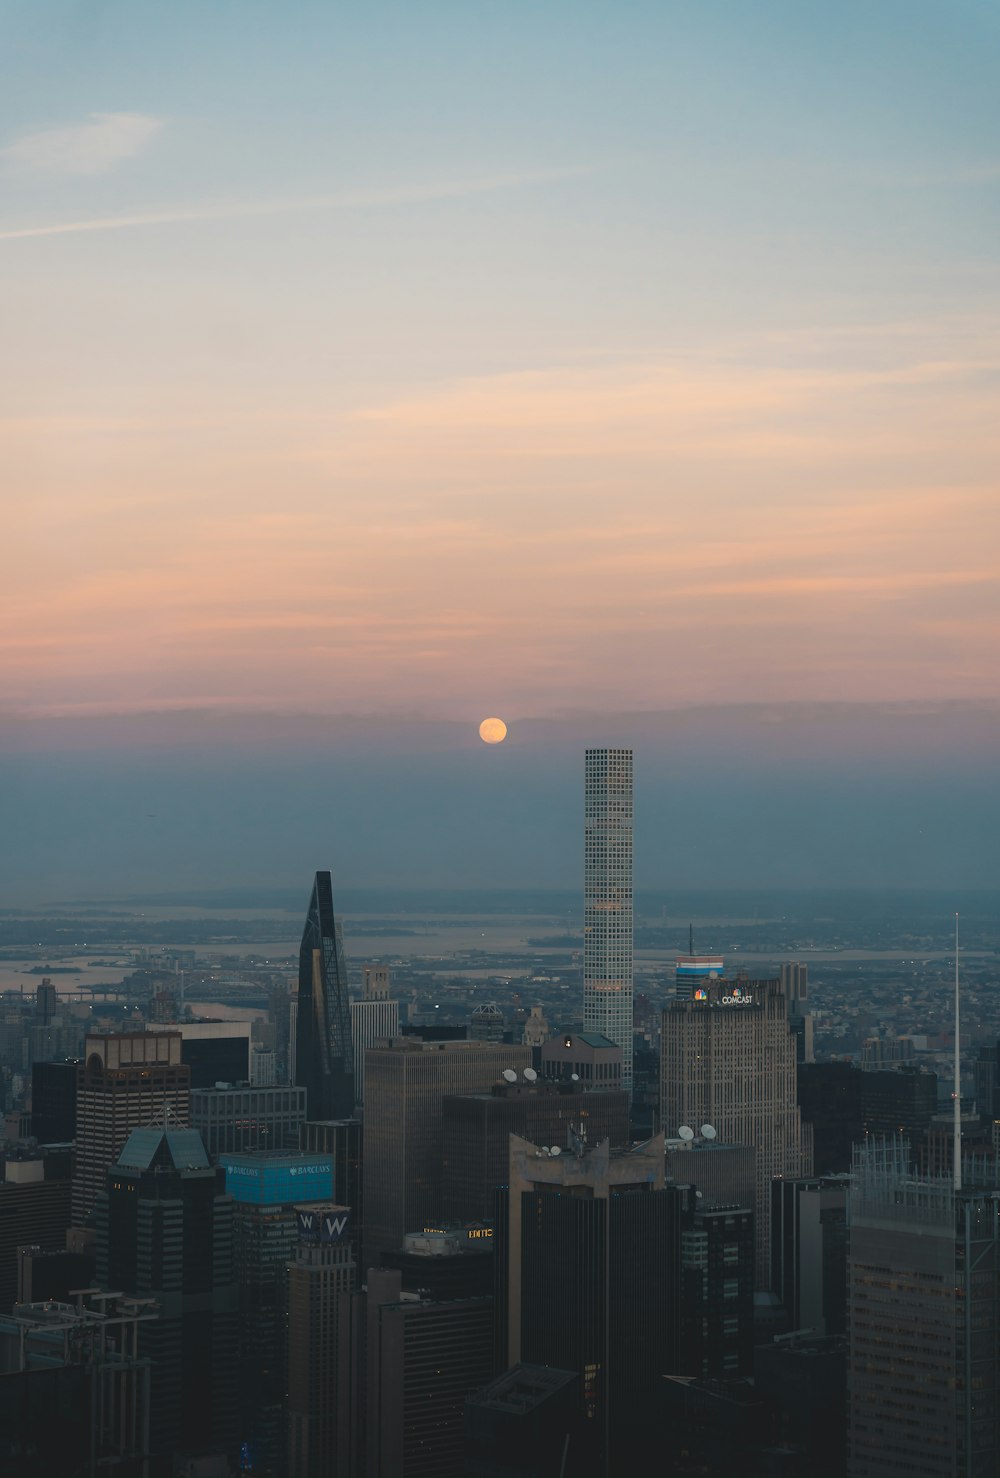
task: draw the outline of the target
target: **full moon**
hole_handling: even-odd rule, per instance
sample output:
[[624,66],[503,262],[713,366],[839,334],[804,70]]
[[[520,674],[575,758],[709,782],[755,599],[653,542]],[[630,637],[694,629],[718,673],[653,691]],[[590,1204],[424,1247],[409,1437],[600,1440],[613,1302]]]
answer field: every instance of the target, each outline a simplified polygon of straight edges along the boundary
[[483,720],[479,727],[479,735],[486,744],[499,744],[505,740],[507,733],[507,727],[503,720],[496,717],[490,717]]

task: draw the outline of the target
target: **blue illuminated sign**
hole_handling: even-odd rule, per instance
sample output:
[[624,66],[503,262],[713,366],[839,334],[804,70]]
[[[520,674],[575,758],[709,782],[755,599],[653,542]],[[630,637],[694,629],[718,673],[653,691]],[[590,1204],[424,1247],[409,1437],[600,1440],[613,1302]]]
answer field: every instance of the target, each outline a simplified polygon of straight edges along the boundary
[[279,1205],[300,1202],[330,1200],[333,1194],[333,1157],[326,1155],[273,1155],[221,1154],[217,1161],[226,1173],[226,1190],[237,1202],[260,1205]]

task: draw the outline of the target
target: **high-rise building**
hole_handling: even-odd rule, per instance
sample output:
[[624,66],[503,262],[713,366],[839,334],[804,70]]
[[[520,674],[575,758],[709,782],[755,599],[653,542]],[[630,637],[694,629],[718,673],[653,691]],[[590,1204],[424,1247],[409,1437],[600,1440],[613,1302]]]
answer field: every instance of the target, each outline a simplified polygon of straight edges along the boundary
[[350,1233],[350,1208],[334,1204],[303,1205],[296,1210],[297,1244],[295,1256],[288,1268],[288,1449],[287,1478],[339,1478],[353,1471],[354,1415],[352,1317],[352,1295],[357,1277]]
[[468,1478],[565,1478],[565,1473],[574,1471],[577,1454],[584,1449],[587,1439],[581,1412],[580,1377],[577,1373],[521,1363],[466,1399],[466,1461]]
[[474,1041],[499,1043],[504,1040],[505,1028],[504,1016],[500,1007],[494,1002],[483,1002],[474,1007],[469,1021],[469,1038]]
[[483,1223],[465,1224],[444,1224],[439,1228],[427,1228],[420,1232],[407,1234],[400,1250],[383,1253],[383,1266],[401,1272],[403,1292],[423,1295],[438,1300],[492,1296],[494,1285],[494,1228]]
[[214,1159],[224,1153],[279,1153],[291,1151],[298,1147],[300,1125],[305,1121],[306,1090],[300,1087],[280,1086],[243,1086],[205,1088],[192,1091],[190,1097],[190,1124],[201,1133],[210,1156]]
[[307,1121],[300,1126],[299,1149],[308,1153],[330,1154],[333,1161],[333,1202],[351,1207],[356,1235],[358,1223],[363,1220],[362,1148],[363,1142],[363,1124],[358,1118],[316,1122]]
[[251,1021],[221,1021],[205,1020],[164,1025],[150,1024],[148,1030],[181,1033],[181,1062],[191,1068],[191,1089],[210,1088],[221,1082],[236,1084],[249,1082],[249,1062],[251,1042]]
[[812,1014],[808,1009],[808,963],[785,962],[780,965],[780,977],[783,991],[788,1002],[788,1012],[790,1028],[796,1038],[797,1062],[811,1064],[814,1060],[814,1023]]
[[784,1306],[792,1330],[809,1329],[821,1335],[844,1335],[846,1322],[847,1201],[849,1178],[845,1175],[773,1181],[772,1186],[772,1290]]
[[363,976],[362,999],[368,1001],[389,999],[391,984],[391,969],[387,966],[381,965],[377,966],[366,964],[363,968]]
[[501,1079],[505,1068],[519,1073],[531,1063],[531,1049],[523,1045],[489,1044],[460,1040],[437,1042],[408,1037],[369,1050],[367,1057],[363,1164],[365,1258],[373,1266],[381,1251],[400,1247],[405,1234],[439,1222],[443,1213],[443,1100],[448,1095],[488,1091]]
[[138,1350],[154,1362],[149,1443],[155,1455],[235,1456],[238,1355],[237,1289],[234,1272],[232,1227],[233,1201],[225,1192],[225,1172],[211,1167],[199,1134],[193,1129],[152,1126],[133,1130],[116,1163],[107,1173],[106,1186],[95,1206],[97,1275],[100,1286],[155,1301],[159,1318],[143,1327]]
[[588,1150],[579,1143],[574,1151],[555,1156],[514,1135],[510,1141],[509,1189],[498,1196],[501,1270],[498,1286],[506,1302],[505,1364],[514,1366],[522,1361],[580,1373],[589,1445],[574,1461],[572,1472],[589,1476],[631,1471],[630,1461],[647,1456],[659,1418],[658,1395],[664,1375],[675,1368],[679,1311],[680,1190],[665,1185],[663,1135],[633,1149],[613,1154],[607,1142]]
[[788,1026],[787,1005],[779,980],[753,981],[738,979],[703,987],[704,999],[670,1002],[663,1011],[661,1058],[661,1124],[672,1135],[683,1125],[697,1131],[703,1123],[713,1125],[720,1142],[750,1144],[756,1151],[755,1227],[757,1289],[767,1291],[770,1284],[771,1181],[778,1177],[797,1177],[811,1172],[811,1137],[804,1132],[796,1099],[796,1045]]
[[752,1374],[754,1335],[754,1231],[752,1211],[739,1207],[705,1207],[693,1191],[686,1193],[681,1225],[681,1291],[677,1372],[697,1377],[732,1377]]
[[233,1198],[234,1261],[239,1293],[240,1339],[239,1432],[242,1471],[267,1478],[284,1473],[284,1405],[288,1387],[287,1344],[288,1295],[287,1274],[298,1244],[298,1211],[330,1204],[333,1162],[329,1156],[261,1155],[222,1155],[219,1160],[226,1173],[226,1190]]
[[499,1083],[489,1093],[449,1096],[443,1100],[443,1216],[448,1221],[492,1220],[497,1188],[507,1183],[509,1134],[514,1133],[534,1144],[567,1148],[571,1134],[583,1135],[593,1145],[608,1139],[614,1147],[629,1143],[629,1103],[625,1091],[585,1092],[579,1083],[543,1081],[521,1081]]
[[997,1393],[1000,1374],[1000,1224],[995,1176],[980,1185],[970,1184],[972,1161],[963,1168],[964,1188],[956,1191],[950,1177],[917,1177],[912,1173],[906,1146],[899,1141],[873,1140],[857,1149],[851,1190],[848,1265],[848,1478],[883,1478],[887,1474],[917,1473],[923,1478],[995,1478],[1000,1460],[1000,1435]]
[[299,955],[298,1007],[296,1021],[295,1083],[307,1089],[307,1110],[310,1120],[349,1117],[354,1107],[353,1063],[347,975],[340,922],[334,915],[331,873],[316,872]]
[[172,1126],[188,1126],[191,1068],[182,1063],[180,1033],[165,1031],[86,1036],[84,1062],[77,1068],[77,1113],[75,1174],[73,1190],[73,1223],[82,1225],[105,1187],[108,1168],[114,1165],[132,1130],[144,1125],[167,1122]]
[[812,1126],[814,1169],[821,1175],[847,1173],[851,1169],[853,1146],[862,1139],[864,1131],[862,1108],[863,1076],[859,1068],[850,1062],[832,1061],[816,1063],[799,1063],[797,1067],[797,1094],[803,1120]]
[[579,1033],[568,1031],[550,1037],[541,1045],[540,1070],[543,1078],[577,1082],[587,1091],[620,1091],[623,1087],[623,1050],[601,1033],[593,1032]]
[[923,1150],[929,1126],[937,1111],[938,1080],[936,1073],[914,1066],[863,1072],[861,1082],[861,1108],[864,1133],[869,1138],[889,1137],[905,1141],[912,1159],[918,1160]]
[[464,1409],[467,1396],[487,1381],[492,1373],[493,1300],[488,1297],[440,1301],[402,1294],[400,1272],[386,1269],[370,1273],[363,1301],[366,1368],[365,1450],[367,1478],[464,1478]]
[[584,1031],[601,1033],[622,1049],[622,1086],[629,1095],[632,1089],[633,971],[633,755],[630,749],[587,749],[585,760],[584,905]]
[[392,1039],[399,1035],[399,1002],[379,994],[350,1001],[350,1011],[353,1053],[354,1089],[356,1108],[363,1108],[364,1100],[365,1056],[368,1050],[379,1041]]
[[18,1278],[18,1248],[29,1244],[53,1252],[64,1247],[70,1216],[71,1184],[60,1165],[48,1175],[53,1169],[43,1157],[35,1155],[29,1159],[8,1159],[5,1168],[5,1179],[0,1185],[0,1314],[7,1314],[16,1302]]
[[61,1061],[35,1061],[32,1065],[31,1109],[32,1113],[32,1135],[41,1144],[67,1143],[74,1140],[76,1133],[76,1110],[77,1070],[82,1059],[74,1058]]

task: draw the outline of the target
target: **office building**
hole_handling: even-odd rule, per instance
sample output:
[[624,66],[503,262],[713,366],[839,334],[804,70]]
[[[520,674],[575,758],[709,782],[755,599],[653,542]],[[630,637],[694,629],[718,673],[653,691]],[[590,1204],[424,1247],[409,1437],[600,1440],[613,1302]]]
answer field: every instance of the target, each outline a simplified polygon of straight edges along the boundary
[[177,1032],[130,1032],[118,1034],[86,1036],[84,1062],[77,1068],[77,1111],[76,1160],[73,1193],[73,1225],[83,1225],[105,1187],[107,1170],[115,1163],[133,1129],[159,1122],[179,1126],[188,1126],[191,1069],[181,1061],[181,1035]]
[[799,1063],[797,1067],[797,1096],[803,1121],[812,1127],[814,1168],[818,1174],[827,1175],[846,1173],[851,1169],[853,1148],[863,1137],[862,1089],[864,1079],[859,1068],[848,1062],[831,1061],[818,1063]]
[[584,1452],[587,1437],[581,1411],[580,1376],[575,1372],[522,1363],[502,1373],[486,1386],[468,1397],[465,1404],[466,1470],[469,1478],[562,1478],[575,1470],[578,1456]]
[[1000,1230],[996,1178],[955,1190],[951,1178],[915,1177],[903,1142],[868,1141],[857,1151],[851,1192],[848,1267],[848,1478],[883,1478],[886,1473],[914,1473],[926,1478],[995,1478],[1000,1460],[998,1433]]
[[936,1074],[923,1068],[903,1066],[897,1069],[863,1071],[861,1085],[861,1107],[864,1136],[874,1139],[891,1138],[905,1143],[914,1162],[919,1159],[925,1143],[928,1129],[937,1110],[938,1082]]
[[303,1206],[296,1211],[297,1239],[295,1255],[288,1268],[288,1397],[287,1478],[342,1478],[355,1470],[355,1353],[352,1335],[352,1294],[357,1279],[350,1232],[350,1208],[330,1203]]
[[668,1182],[691,1186],[698,1192],[704,1207],[736,1206],[754,1212],[756,1204],[756,1153],[752,1146],[743,1144],[726,1144],[697,1135],[691,1141],[670,1137],[666,1139],[665,1169]]
[[820,1335],[844,1335],[846,1324],[847,1201],[849,1181],[848,1176],[822,1177],[782,1180],[772,1182],[772,1290],[784,1307],[791,1330],[811,1330]]
[[299,1238],[299,1211],[329,1205],[333,1168],[330,1156],[266,1155],[222,1155],[219,1162],[226,1174],[226,1191],[234,1198],[233,1219],[234,1265],[239,1294],[239,1331],[240,1365],[238,1432],[243,1471],[269,1476],[284,1473],[284,1411],[288,1380],[288,1266],[295,1256]]
[[398,1270],[371,1271],[363,1296],[366,1370],[365,1451],[367,1478],[464,1478],[464,1412],[467,1395],[484,1385],[493,1373],[491,1342],[494,1303],[490,1297],[439,1301],[403,1294]]
[[750,1144],[756,1152],[756,1194],[754,1199],[757,1289],[767,1291],[770,1283],[770,1182],[777,1177],[797,1177],[812,1171],[809,1133],[804,1133],[796,1097],[796,1046],[788,1025],[787,1003],[779,980],[751,981],[740,978],[704,987],[704,999],[671,1002],[663,1010],[661,1058],[661,1122],[670,1135],[684,1125],[696,1132],[704,1123],[713,1126],[720,1142]]
[[150,1360],[139,1353],[139,1332],[157,1317],[145,1301],[93,1293],[70,1303],[46,1301],[19,1305],[11,1314],[0,1318],[0,1472],[18,1478],[98,1478],[98,1474],[122,1478],[152,1478],[149,1460]]
[[435,1042],[407,1036],[369,1050],[366,1062],[366,1098],[364,1128],[365,1255],[371,1266],[382,1251],[400,1247],[406,1233],[439,1223],[443,1214],[443,1100],[449,1095],[485,1092],[501,1081],[505,1068],[520,1075],[530,1064],[531,1050],[523,1045],[489,1044],[458,1040]]
[[403,1292],[422,1295],[439,1301],[475,1297],[492,1296],[494,1284],[494,1227],[483,1223],[444,1225],[405,1235],[401,1249],[382,1253],[382,1266],[400,1271]]
[[629,1095],[632,1089],[633,1013],[633,758],[631,749],[587,749],[585,760],[584,910],[584,1031],[599,1033],[617,1045],[622,1051],[622,1086]]
[[590,1439],[573,1472],[594,1476],[629,1471],[630,1462],[645,1462],[657,1425],[656,1395],[663,1375],[676,1368],[679,1297],[681,1191],[665,1184],[663,1135],[632,1150],[613,1153],[607,1142],[588,1150],[580,1143],[568,1154],[552,1155],[514,1135],[510,1142],[509,1190],[499,1194],[502,1269],[497,1287],[506,1304],[506,1339],[500,1352],[507,1367],[526,1362],[577,1372],[582,1378],[582,1401]]
[[[365,1056],[368,1050],[378,1042],[395,1038],[399,1035],[399,1002],[381,994],[374,994],[359,1001],[351,1000],[350,1009],[353,1055],[354,1087],[356,1106],[359,1110],[364,1103]],[[372,967],[366,967],[366,980],[368,973]],[[388,970],[383,975],[388,978]]]
[[152,1126],[133,1130],[115,1165],[107,1172],[106,1187],[95,1204],[97,1275],[101,1287],[155,1302],[159,1318],[141,1327],[138,1352],[153,1361],[150,1419],[150,1450],[161,1458],[235,1456],[238,1360],[238,1309],[233,1257],[233,1200],[226,1194],[224,1171],[211,1167],[200,1136],[193,1129]]
[[40,1144],[71,1143],[76,1137],[76,1112],[77,1070],[82,1060],[77,1057],[60,1061],[34,1061],[31,1072],[31,1134]]
[[540,1005],[535,1005],[530,1008],[530,1012],[524,1024],[522,1038],[525,1044],[531,1047],[540,1048],[548,1039],[551,1034],[551,1029]]
[[278,1081],[276,1053],[272,1047],[257,1043],[252,1045],[250,1053],[249,1081],[253,1087],[271,1087],[276,1085]]
[[583,1136],[592,1145],[607,1139],[616,1147],[629,1143],[629,1102],[624,1091],[582,1092],[581,1084],[567,1081],[521,1080],[496,1084],[489,1093],[444,1097],[442,1106],[443,1216],[447,1221],[489,1221],[493,1218],[496,1189],[507,1183],[509,1134],[513,1133],[538,1145],[568,1147],[571,1134]]
[[843,1478],[845,1469],[847,1344],[844,1336],[823,1336],[808,1330],[783,1336],[769,1344],[758,1344],[754,1351],[754,1385],[768,1415],[770,1430],[770,1451],[760,1455],[769,1461],[762,1465],[765,1472],[774,1463],[777,1449],[784,1461],[781,1473],[802,1474],[806,1478]]
[[332,1201],[351,1207],[356,1235],[358,1224],[362,1222],[364,1209],[362,1171],[363,1124],[358,1118],[341,1120],[314,1122],[307,1121],[300,1126],[299,1149],[310,1154],[317,1153],[330,1155],[333,1162],[333,1186]]
[[281,1153],[298,1148],[300,1128],[305,1119],[306,1090],[300,1087],[286,1086],[243,1086],[215,1087],[193,1090],[190,1097],[190,1123],[201,1133],[210,1157],[214,1159],[225,1153]]
[[316,873],[300,950],[294,1082],[307,1089],[307,1115],[312,1120],[349,1117],[354,1109],[353,1059],[347,975],[340,922],[334,915],[331,873]]
[[468,1037],[473,1041],[498,1043],[504,1041],[505,1027],[503,1012],[494,1001],[477,1005],[471,1012]]
[[739,1207],[707,1208],[692,1189],[685,1194],[681,1223],[681,1284],[677,1372],[700,1378],[746,1376],[752,1375],[754,1336],[754,1224],[751,1210]]
[[71,1304],[74,1291],[93,1287],[96,1274],[96,1259],[93,1249],[86,1251],[61,1248],[46,1250],[36,1245],[19,1245],[17,1252],[17,1304],[25,1304],[51,1302]]
[[42,1155],[24,1159],[8,1159],[5,1166],[5,1179],[0,1185],[0,1314],[7,1314],[15,1304],[18,1294],[18,1249],[28,1245],[52,1252],[64,1248],[70,1219],[72,1186],[63,1165],[50,1164]]
[[623,1086],[623,1050],[600,1032],[562,1032],[549,1037],[541,1046],[540,1071],[543,1078],[578,1082],[588,1091],[620,1091]]
[[148,1030],[152,1032],[167,1031],[181,1035],[181,1062],[191,1069],[191,1089],[211,1088],[220,1083],[247,1083],[250,1077],[251,1021],[218,1021],[204,1020],[163,1025],[150,1023]]
[[677,957],[675,965],[675,996],[681,1000],[694,997],[697,991],[723,978],[725,973],[724,957],[716,954],[695,954],[693,950],[688,954]]
[[362,1000],[386,1000],[390,998],[391,984],[391,971],[388,966],[367,964],[363,967],[362,984]]

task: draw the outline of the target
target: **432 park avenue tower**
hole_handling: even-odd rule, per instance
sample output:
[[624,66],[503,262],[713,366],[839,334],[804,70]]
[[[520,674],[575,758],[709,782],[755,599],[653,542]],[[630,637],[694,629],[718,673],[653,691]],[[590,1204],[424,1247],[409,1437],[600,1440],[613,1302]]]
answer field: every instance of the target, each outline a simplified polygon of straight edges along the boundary
[[599,1032],[622,1049],[622,1087],[630,1094],[632,1086],[633,1030],[633,755],[630,749],[597,748],[585,751],[584,1023],[586,1032]]

